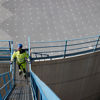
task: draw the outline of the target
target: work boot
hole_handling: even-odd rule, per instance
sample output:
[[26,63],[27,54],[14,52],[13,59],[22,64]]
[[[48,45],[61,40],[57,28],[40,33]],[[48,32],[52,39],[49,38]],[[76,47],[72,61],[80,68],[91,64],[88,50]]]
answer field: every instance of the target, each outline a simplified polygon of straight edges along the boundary
[[19,75],[23,74],[22,73],[22,72],[19,68]]

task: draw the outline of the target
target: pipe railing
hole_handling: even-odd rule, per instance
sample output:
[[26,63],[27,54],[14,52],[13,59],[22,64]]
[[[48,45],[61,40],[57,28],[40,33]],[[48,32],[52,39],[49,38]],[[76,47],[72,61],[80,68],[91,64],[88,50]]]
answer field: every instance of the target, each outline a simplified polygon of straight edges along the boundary
[[[3,83],[1,87],[0,88],[0,100],[6,100],[8,96],[12,90],[14,86],[14,78],[12,78],[12,75],[9,75],[13,73],[9,72],[5,72],[7,73],[0,74],[0,83]],[[6,80],[6,78],[7,78],[7,79]],[[2,81],[2,79],[3,79],[3,80]],[[9,87],[9,88],[8,89],[8,87]],[[4,91],[5,91],[5,92],[4,93]]]
[[[96,36],[87,37],[76,39],[67,40],[61,41],[53,41],[43,42],[39,42],[29,41],[28,43],[30,46],[30,50],[31,50],[30,54],[33,60],[47,59],[58,58],[62,57],[65,58],[65,57],[77,55],[86,53],[90,52],[94,52],[100,49],[100,45],[99,41],[100,39],[100,35],[96,35]],[[30,38],[29,39],[30,41]]]
[[31,70],[30,73],[30,80],[32,91],[33,96],[33,100],[60,100],[60,98],[47,86],[44,82],[40,80],[38,76]]
[[0,47],[0,62],[1,64],[8,63],[10,66],[10,72],[7,72],[0,74],[0,100],[6,100],[6,99],[12,90],[15,84],[15,80],[14,73],[15,61],[14,63],[10,65],[10,63],[9,62],[13,53],[13,41],[7,40],[0,40],[1,45],[0,46],[2,45],[2,47]]
[[[59,100],[61,99],[57,96],[56,95],[44,82],[40,80],[38,76],[31,70],[31,63],[29,63],[30,79],[30,82],[33,96],[33,100]],[[31,51],[30,46],[31,46],[29,43],[28,47],[29,47],[28,51],[29,55],[30,60],[31,58]],[[30,42],[30,38],[28,38],[28,42]]]

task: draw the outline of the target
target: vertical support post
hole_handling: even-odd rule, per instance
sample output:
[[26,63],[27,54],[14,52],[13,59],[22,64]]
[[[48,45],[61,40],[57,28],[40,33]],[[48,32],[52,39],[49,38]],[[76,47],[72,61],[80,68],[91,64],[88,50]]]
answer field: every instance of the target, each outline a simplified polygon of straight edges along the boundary
[[[0,100],[2,100],[1,89],[0,90]],[[1,78],[1,77],[0,76],[0,78]],[[1,81],[1,80],[0,79],[0,81]]]
[[[28,37],[28,48],[29,60],[31,58],[30,55],[30,37]],[[31,71],[31,62],[29,65],[29,71]]]
[[[11,82],[9,83],[10,91],[12,89]],[[10,76],[8,72],[8,80],[10,80]]]
[[[1,89],[0,90],[0,100],[2,100]],[[1,75],[0,77],[0,84],[1,82]]]
[[[12,58],[13,50],[13,41],[11,41],[11,56]],[[10,72],[12,72],[12,63],[10,66]]]
[[11,52],[11,44],[9,40],[9,49]]
[[15,85],[15,79],[16,67],[16,59],[14,59],[13,68],[13,85]]
[[93,50],[94,53],[96,49],[97,48],[100,37],[99,35],[98,38],[96,42],[96,44]]
[[[30,37],[28,37],[28,49],[29,59],[31,60],[30,47]],[[32,88],[32,84],[31,71],[31,63],[29,63],[29,67],[30,77],[30,84]]]
[[[3,75],[3,79],[5,85],[6,84],[5,75]],[[5,86],[5,90],[7,94],[7,86]]]
[[66,55],[67,45],[67,39],[65,42],[65,46],[64,55],[64,59]]
[[[10,72],[12,72],[12,77],[13,81],[12,84],[12,88],[14,86],[15,82],[14,77],[16,76],[14,75],[15,73],[14,69],[15,71],[15,61],[14,59],[14,63],[10,65]],[[11,58],[13,54],[13,41],[11,41]]]

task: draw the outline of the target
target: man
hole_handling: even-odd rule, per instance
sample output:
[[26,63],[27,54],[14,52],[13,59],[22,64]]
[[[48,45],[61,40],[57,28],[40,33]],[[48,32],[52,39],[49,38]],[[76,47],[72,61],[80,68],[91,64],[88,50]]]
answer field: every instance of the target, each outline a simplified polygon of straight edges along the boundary
[[17,59],[17,63],[19,68],[19,75],[22,74],[22,71],[26,80],[26,64],[27,64],[26,60],[30,61],[29,60],[29,57],[27,53],[23,48],[22,50],[23,45],[22,44],[18,44],[18,50],[17,51],[13,53],[11,60],[11,64],[15,58]]

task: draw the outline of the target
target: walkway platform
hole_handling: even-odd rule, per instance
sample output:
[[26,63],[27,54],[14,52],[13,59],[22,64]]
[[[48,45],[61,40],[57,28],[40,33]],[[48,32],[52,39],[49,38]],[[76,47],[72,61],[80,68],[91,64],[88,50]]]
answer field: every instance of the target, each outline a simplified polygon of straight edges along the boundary
[[19,77],[18,68],[16,65],[16,76],[15,74],[16,78],[15,83],[15,87],[10,95],[9,94],[8,100],[32,100],[32,95],[30,86],[29,82],[29,78],[27,81],[24,77],[22,73]]

